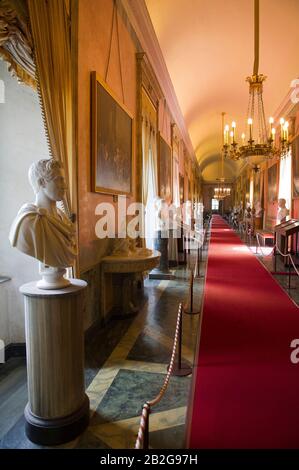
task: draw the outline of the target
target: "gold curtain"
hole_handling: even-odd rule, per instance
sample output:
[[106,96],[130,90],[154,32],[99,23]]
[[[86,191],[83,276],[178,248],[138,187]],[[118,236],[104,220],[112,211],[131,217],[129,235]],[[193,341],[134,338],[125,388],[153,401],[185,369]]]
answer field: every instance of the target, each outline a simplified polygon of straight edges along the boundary
[[157,192],[158,181],[157,170],[157,150],[156,133],[157,113],[156,109],[153,105],[144,90],[142,93],[142,202],[146,207],[148,196],[148,191],[150,182],[149,179],[150,170],[153,174],[153,182],[150,183],[154,185],[154,191]]
[[65,176],[68,187],[66,203],[66,213],[72,210],[72,175],[73,171],[72,164],[72,89],[71,72],[70,21],[68,16],[66,3],[61,0],[28,0],[29,14],[34,47],[34,55],[37,71],[37,79],[42,109],[50,151],[53,157],[62,161],[65,171]]

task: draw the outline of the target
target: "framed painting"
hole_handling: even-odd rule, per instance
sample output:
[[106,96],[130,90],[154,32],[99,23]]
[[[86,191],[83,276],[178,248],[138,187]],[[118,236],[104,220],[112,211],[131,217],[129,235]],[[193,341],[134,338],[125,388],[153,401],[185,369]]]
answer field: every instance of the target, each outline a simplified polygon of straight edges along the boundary
[[158,137],[159,147],[158,145],[159,151],[159,194],[161,198],[166,200],[167,202],[171,202],[172,196],[172,153],[171,148],[168,144],[162,137],[159,133]]
[[91,103],[92,109],[91,122],[92,154],[92,163],[91,180],[92,191],[100,193],[131,195],[132,191],[133,144],[133,117],[121,102],[119,102],[114,94],[100,78],[96,74],[96,72],[91,72]]
[[253,197],[254,202],[259,201],[260,201],[260,182],[261,176],[259,172],[255,173],[254,174],[254,199]]
[[299,198],[299,136],[298,136],[293,140],[292,145],[292,197],[295,198]]
[[268,202],[273,202],[277,200],[278,187],[277,180],[278,173],[277,170],[277,164],[275,164],[268,168]]

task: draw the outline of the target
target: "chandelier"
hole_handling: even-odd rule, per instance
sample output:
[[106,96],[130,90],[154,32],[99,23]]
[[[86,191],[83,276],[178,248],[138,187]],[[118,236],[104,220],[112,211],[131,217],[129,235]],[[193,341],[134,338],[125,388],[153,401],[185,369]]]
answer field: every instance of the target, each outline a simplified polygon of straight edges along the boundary
[[[221,177],[215,180],[219,181],[218,185],[214,190],[214,199],[222,200],[231,194],[231,188],[225,186],[224,169],[224,154],[222,150],[221,155]],[[222,112],[222,146],[224,141],[223,139],[224,121],[225,112]]]
[[272,158],[277,155],[284,156],[288,153],[290,145],[289,142],[289,123],[282,118],[280,120],[280,136],[278,144],[276,146],[276,129],[274,123],[274,119],[270,116],[268,127],[266,123],[263,99],[263,83],[267,77],[258,73],[259,61],[259,0],[254,0],[254,60],[253,75],[246,78],[246,80],[249,84],[249,98],[246,121],[247,125],[247,133],[242,133],[242,142],[240,145],[236,140],[236,122],[232,121],[231,128],[227,124],[224,129],[224,143],[223,148],[224,156],[233,160],[245,159],[255,167],[264,160]]
[[218,187],[214,188],[214,194],[213,198],[216,199],[221,200],[225,198],[231,194],[231,188],[229,187],[225,187],[224,184],[224,178],[222,182],[220,178],[220,184],[219,182]]

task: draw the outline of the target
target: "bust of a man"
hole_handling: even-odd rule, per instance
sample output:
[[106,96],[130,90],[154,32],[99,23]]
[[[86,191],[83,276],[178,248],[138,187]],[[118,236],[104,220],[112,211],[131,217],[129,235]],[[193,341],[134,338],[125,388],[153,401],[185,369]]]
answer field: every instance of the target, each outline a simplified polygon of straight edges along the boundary
[[262,217],[263,210],[261,204],[261,203],[258,199],[255,204],[255,217],[258,218]]
[[62,164],[57,160],[52,158],[39,160],[31,165],[28,174],[30,183],[35,193],[35,202],[24,204],[19,211],[11,227],[9,238],[11,245],[26,254],[35,258],[40,261],[40,273],[48,277],[49,282],[40,283],[39,287],[47,289],[63,287],[70,283],[64,278],[65,268],[73,265],[76,254],[75,228],[73,224],[62,211],[57,208],[56,203],[64,199],[66,186],[64,177]]
[[165,200],[159,197],[157,197],[154,202],[156,222],[156,231],[163,231],[167,228],[168,212],[168,206]]
[[277,220],[277,225],[286,221],[286,218],[289,214],[289,209],[286,208],[286,199],[282,198],[281,197],[278,201],[278,205]]

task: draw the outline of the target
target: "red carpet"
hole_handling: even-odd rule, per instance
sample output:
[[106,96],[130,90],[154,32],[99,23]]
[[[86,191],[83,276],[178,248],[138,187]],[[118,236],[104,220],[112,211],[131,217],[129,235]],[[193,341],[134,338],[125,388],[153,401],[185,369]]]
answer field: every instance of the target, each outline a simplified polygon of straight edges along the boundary
[[188,447],[193,448],[299,448],[299,364],[292,364],[290,360],[291,349],[290,344],[292,340],[299,337],[299,310],[282,289],[222,218],[214,215],[209,251],[200,343],[193,378],[193,388],[188,421]]

